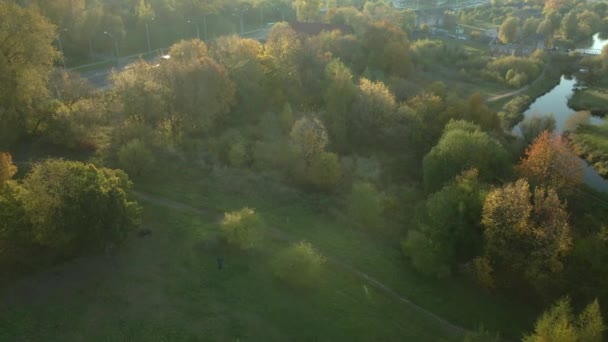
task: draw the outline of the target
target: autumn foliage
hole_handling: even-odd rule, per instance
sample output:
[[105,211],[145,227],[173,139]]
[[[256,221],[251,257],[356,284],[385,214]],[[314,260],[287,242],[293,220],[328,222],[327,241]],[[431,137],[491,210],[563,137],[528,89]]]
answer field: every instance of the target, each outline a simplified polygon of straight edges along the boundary
[[562,258],[570,249],[572,241],[566,205],[560,201],[556,192],[551,189],[546,191],[540,187],[531,192],[528,182],[523,178],[516,182],[508,184],[491,192],[485,199],[482,216],[482,223],[484,227],[485,255],[490,264],[485,267],[489,266],[503,274],[501,284],[507,287],[516,283],[518,278],[537,288],[542,287],[548,279],[563,269]]
[[6,152],[0,152],[0,185],[6,181],[12,178],[13,175],[17,172],[17,168],[13,163],[11,154]]
[[581,162],[569,147],[567,142],[563,137],[557,136],[552,136],[548,131],[544,131],[536,139],[533,144],[528,147],[525,156],[517,167],[517,171],[521,176],[526,178],[534,185],[553,188],[560,192],[564,191],[569,192],[583,182],[583,166]]

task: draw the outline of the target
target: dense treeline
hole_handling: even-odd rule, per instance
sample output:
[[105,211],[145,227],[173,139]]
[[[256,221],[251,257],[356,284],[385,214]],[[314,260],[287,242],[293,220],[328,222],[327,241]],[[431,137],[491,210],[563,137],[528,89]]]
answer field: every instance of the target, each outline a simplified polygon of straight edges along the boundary
[[[52,26],[34,8],[0,3],[0,19],[13,18],[15,27],[29,39],[15,39],[16,47],[0,47],[0,66],[6,85],[0,93],[3,149],[22,139],[41,139],[45,142],[94,152],[98,161],[127,170],[131,177],[147,177],[171,161],[199,166],[227,165],[268,174],[302,189],[335,199],[358,224],[373,233],[393,238],[395,229],[373,229],[379,226],[398,227],[403,252],[420,272],[437,278],[463,274],[479,281],[480,286],[530,300],[536,305],[546,305],[568,294],[576,304],[608,300],[604,291],[608,277],[607,215],[599,206],[584,207],[600,197],[582,185],[582,169],[565,140],[545,130],[551,124],[528,122],[524,139],[507,133],[519,120],[521,110],[515,101],[499,115],[488,107],[479,93],[463,98],[440,81],[420,89],[413,80],[419,71],[430,66],[425,57],[441,49],[440,43],[410,43],[406,30],[412,23],[408,12],[394,11],[379,3],[366,3],[362,11],[352,7],[329,10],[326,22],[353,25],[353,33],[325,32],[315,36],[299,35],[287,22],[274,25],[265,44],[235,36],[222,37],[207,44],[199,40],[180,41],[170,48],[170,60],[151,64],[140,60],[127,70],[113,74],[108,91],[93,92],[80,77],[62,71],[48,87],[57,53],[52,46]],[[15,170],[7,154],[1,154],[2,196],[0,243],[24,242],[25,246],[66,258],[92,246],[100,248],[119,239],[137,223],[137,207],[124,193],[131,186],[125,173],[73,162],[49,161],[36,165],[22,181],[11,180]],[[540,73],[543,57],[540,53],[527,60],[512,57],[474,62],[458,67],[476,69],[481,62],[494,79],[518,86]],[[256,217],[251,209],[226,215],[223,226],[227,239],[244,249],[255,243]],[[304,267],[314,276],[323,260],[309,245],[299,244],[286,251],[284,260],[308,258]],[[309,285],[308,280],[286,276],[284,261],[277,261],[275,273],[289,283]],[[564,301],[546,317],[573,317]],[[86,225],[81,217],[99,217],[98,225]],[[298,8],[299,14],[312,21],[314,11]],[[405,188],[418,195],[417,201],[405,200]],[[10,31],[0,25],[0,38],[12,39]],[[155,2],[136,1],[138,11]],[[104,210],[123,213],[112,217],[104,216]],[[573,332],[585,334],[584,321]],[[600,312],[594,303],[590,310],[596,318]],[[546,325],[539,323],[537,333],[542,334]]]
[[532,41],[537,37],[542,38],[547,45],[565,48],[574,48],[576,42],[587,39],[596,32],[608,33],[608,6],[602,2],[568,1],[528,1],[524,3],[512,1],[505,1],[503,6],[487,6],[468,9],[461,11],[458,15],[459,22],[464,24],[473,25],[483,22],[499,26],[498,37],[502,43],[523,43]]
[[[122,56],[170,46],[172,42],[185,37],[197,37],[208,40],[227,34],[243,32],[266,27],[267,23],[291,20],[314,21],[319,20],[319,10],[327,5],[334,7],[343,7],[354,6],[361,9],[366,1],[358,0],[335,0],[327,4],[323,1],[263,0],[202,0],[186,1],[164,0],[130,0],[109,2],[101,0],[58,0],[54,1],[38,0],[17,0],[22,5],[37,6],[42,14],[58,27],[58,35],[69,64],[88,59],[96,59],[101,56],[113,55],[117,52]],[[372,13],[387,8],[388,4],[384,3],[379,10],[372,9]],[[115,51],[115,42],[120,49]]]

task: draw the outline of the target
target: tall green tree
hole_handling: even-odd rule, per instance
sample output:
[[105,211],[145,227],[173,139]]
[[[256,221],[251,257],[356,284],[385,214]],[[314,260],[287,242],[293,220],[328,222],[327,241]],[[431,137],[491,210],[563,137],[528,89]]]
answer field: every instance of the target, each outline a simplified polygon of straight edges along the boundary
[[329,192],[334,191],[342,175],[341,168],[338,157],[335,153],[325,151],[328,142],[328,136],[324,125],[319,119],[309,116],[305,116],[295,122],[290,133],[291,141],[295,154],[296,159],[292,167],[292,172],[296,180],[317,190]]
[[266,90],[267,94],[266,97],[274,106],[279,108],[287,102],[297,103],[301,102],[302,90],[301,92],[302,84],[299,71],[298,56],[301,54],[302,44],[296,32],[286,23],[280,23],[274,25],[270,32],[267,40],[264,46],[264,50],[261,58],[267,78]]
[[236,107],[240,115],[237,119],[253,120],[257,119],[256,115],[262,113],[267,103],[263,85],[266,81],[263,66],[259,58],[263,51],[263,47],[258,41],[250,39],[243,39],[235,35],[231,36],[223,36],[217,39],[211,44],[209,55],[224,67],[233,83],[234,81],[236,92]]
[[572,10],[563,16],[560,27],[561,34],[566,38],[571,40],[576,39],[578,32],[578,25],[577,10]]
[[[408,234],[408,239],[404,243],[406,253],[416,259],[425,260],[433,260],[433,263],[415,263],[415,267],[423,273],[438,276],[448,275],[457,265],[470,261],[482,252],[482,230],[479,220],[481,215],[484,198],[487,193],[486,187],[477,180],[478,170],[467,170],[454,181],[429,197],[425,204],[425,210],[416,230],[416,234]],[[416,238],[424,241],[433,248],[426,248],[416,243]]]
[[381,21],[369,25],[361,38],[363,50],[367,53],[367,60],[365,65],[369,68],[379,70],[392,76],[405,77],[409,75],[412,69],[412,65],[410,53],[409,42],[407,34],[398,27],[386,21]]
[[353,102],[358,94],[357,86],[354,84],[352,72],[339,60],[334,60],[327,65],[325,73],[326,80],[324,97],[326,110],[323,116],[323,120],[327,127],[332,142],[338,149],[343,150],[348,149],[348,115],[350,114]]
[[376,82],[371,81],[365,78],[361,78],[359,82],[359,91],[352,106],[351,117],[349,124],[351,127],[349,137],[351,144],[376,148],[380,147],[387,130],[395,123],[397,104],[395,97],[387,86],[380,81]]
[[348,212],[351,218],[360,225],[368,229],[375,230],[379,229],[381,227],[378,227],[381,223],[382,208],[381,197],[378,191],[373,184],[365,182],[355,182],[352,187],[351,192],[348,198]]
[[124,71],[120,73],[116,73],[111,76],[113,98],[119,109],[122,114],[131,121],[148,125],[155,128],[162,122],[169,111],[171,98],[171,90],[167,84],[163,84],[162,80],[159,76],[158,69],[145,62],[141,61],[134,64],[131,69]]
[[321,10],[322,2],[321,0],[294,0],[293,4],[296,9],[297,19],[302,22],[315,22],[319,16],[319,11]]
[[48,96],[47,83],[55,62],[60,55],[53,45],[56,38],[55,27],[37,11],[35,7],[23,8],[11,1],[3,2],[0,5],[0,58],[0,148],[11,143],[35,124],[39,119],[36,115],[45,112],[39,109],[44,106]]
[[139,224],[139,207],[136,202],[129,200],[127,193],[132,184],[124,172],[102,168],[98,168],[93,165],[59,160],[49,160],[35,165],[23,181],[25,192],[22,197],[26,214],[32,225],[32,238],[38,245],[48,247],[59,255],[70,256],[93,248],[102,248],[107,243],[120,241],[125,238],[127,233]]
[[476,125],[463,121],[451,121],[446,127],[443,135],[435,147],[424,157],[423,164],[424,183],[428,191],[432,192],[442,188],[446,184],[450,182],[459,174],[466,170],[474,168],[479,170],[480,179],[489,182],[509,173],[510,165],[509,155],[499,142],[484,132]]
[[500,40],[504,43],[513,43],[517,39],[519,31],[519,25],[520,25],[518,17],[509,17],[500,25],[498,36]]
[[603,339],[603,333],[606,329],[601,313],[598,301],[596,300],[591,303],[576,317],[573,313],[569,298],[565,298],[558,301],[550,308],[536,321],[534,333],[527,335],[523,338],[523,342],[542,342],[546,341],[559,342],[601,342]]
[[300,155],[302,155],[307,165],[309,165],[323,152],[324,152],[329,140],[325,127],[321,121],[314,117],[303,117],[295,122],[292,128],[290,135],[293,144]]
[[175,136],[180,133],[196,134],[209,133],[226,119],[225,115],[229,112],[235,101],[235,87],[224,67],[208,56],[207,46],[199,40],[179,42],[171,47],[170,52],[171,58],[168,62],[161,65],[160,72],[161,83],[170,89],[169,108],[169,121]]

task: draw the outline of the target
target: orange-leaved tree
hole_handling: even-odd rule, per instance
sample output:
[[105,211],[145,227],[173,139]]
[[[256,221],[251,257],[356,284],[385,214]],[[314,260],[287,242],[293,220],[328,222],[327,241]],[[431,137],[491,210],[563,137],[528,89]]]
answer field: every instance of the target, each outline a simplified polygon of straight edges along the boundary
[[560,193],[564,192],[568,193],[582,183],[583,179],[583,164],[570,148],[566,140],[560,136],[554,136],[546,130],[536,138],[533,144],[528,147],[525,156],[517,167],[519,175],[526,178],[534,185],[556,189]]

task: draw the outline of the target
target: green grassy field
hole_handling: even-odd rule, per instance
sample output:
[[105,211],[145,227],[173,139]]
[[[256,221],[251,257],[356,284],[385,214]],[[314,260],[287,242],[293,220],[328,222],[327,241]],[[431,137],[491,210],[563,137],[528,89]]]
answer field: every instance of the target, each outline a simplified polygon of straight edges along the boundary
[[594,112],[608,113],[608,89],[604,88],[588,88],[582,90],[576,91],[569,101],[569,106],[575,110],[586,110]]
[[[523,305],[485,293],[472,285],[457,279],[435,280],[419,276],[404,260],[395,243],[390,243],[382,233],[355,228],[323,209],[333,204],[317,196],[308,196],[274,181],[246,172],[222,170],[207,174],[182,172],[180,179],[162,178],[139,184],[139,190],[153,195],[156,200],[144,202],[144,226],[152,230],[152,235],[143,238],[133,237],[112,255],[83,258],[24,279],[4,291],[0,307],[0,341],[201,341],[287,341],[460,341],[463,337],[432,317],[380,290],[367,280],[353,274],[352,268],[367,274],[404,297],[455,324],[471,329],[479,325],[517,339],[523,330],[529,330],[536,312]],[[297,239],[307,240],[327,256],[345,265],[328,262],[319,289],[303,292],[287,288],[274,280],[269,265],[275,253],[290,244],[270,231],[279,231]],[[244,207],[255,207],[269,228],[262,247],[248,254],[228,250],[218,243],[219,227],[217,223],[222,211]],[[217,256],[224,257],[224,270],[216,270]],[[205,211],[187,210],[170,199]]]
[[585,125],[579,126],[574,134],[571,134],[570,138],[573,143],[575,151],[584,158],[597,170],[599,174],[605,177],[608,177],[608,124],[604,124],[603,126]]
[[215,208],[221,211],[238,209],[245,206],[256,208],[269,225],[311,242],[324,253],[330,254],[372,276],[407,298],[453,323],[472,329],[480,324],[491,330],[496,330],[513,337],[520,337],[523,330],[528,330],[537,313],[528,306],[489,294],[461,279],[449,279],[437,280],[419,275],[402,256],[394,236],[388,236],[374,229],[362,230],[328,212],[327,208],[335,205],[322,197],[306,196],[292,189],[281,185],[270,179],[265,179],[255,175],[232,170],[225,170],[204,176],[194,174],[191,182],[154,182],[152,186],[142,186],[145,191],[199,207]]

